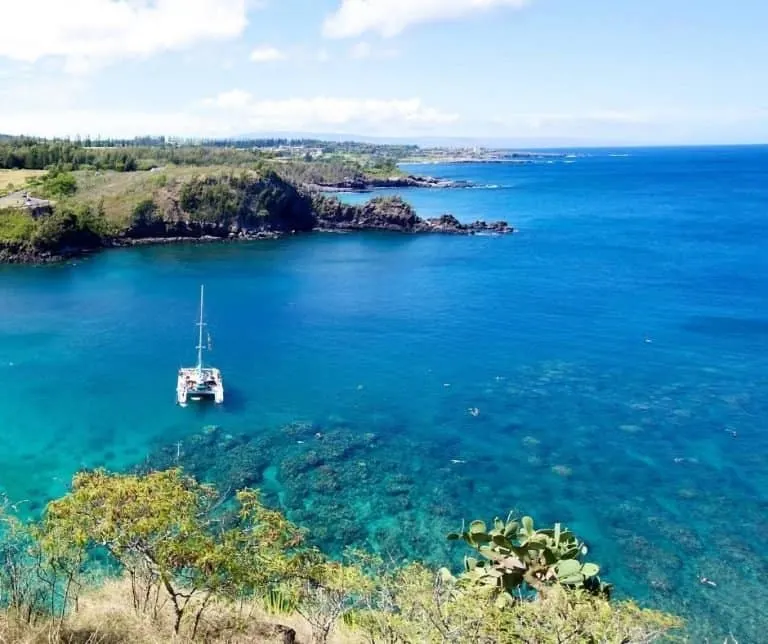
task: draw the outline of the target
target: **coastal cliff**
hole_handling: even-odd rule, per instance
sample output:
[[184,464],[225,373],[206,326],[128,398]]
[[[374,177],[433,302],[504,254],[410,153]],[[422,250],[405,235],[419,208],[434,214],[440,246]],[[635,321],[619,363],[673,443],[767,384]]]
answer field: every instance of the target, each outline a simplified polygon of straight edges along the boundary
[[[420,218],[408,203],[398,197],[377,197],[362,205],[343,204],[338,198],[289,182],[273,171],[260,172],[241,171],[238,175],[230,171],[188,176],[154,176],[150,182],[125,185],[123,200],[106,202],[104,197],[90,198],[84,190],[58,202],[50,216],[36,219],[31,213],[0,211],[0,262],[32,263],[53,261],[97,249],[141,244],[262,239],[315,231],[389,231],[401,233],[486,234],[510,233],[514,230],[505,222],[463,224],[450,214],[434,219]],[[87,177],[80,182],[85,185],[94,177]]]

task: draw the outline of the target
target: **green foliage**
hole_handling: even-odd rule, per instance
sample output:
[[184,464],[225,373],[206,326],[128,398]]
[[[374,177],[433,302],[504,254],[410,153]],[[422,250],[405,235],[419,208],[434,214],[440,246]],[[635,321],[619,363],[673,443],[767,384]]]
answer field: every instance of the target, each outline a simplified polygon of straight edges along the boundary
[[36,559],[31,553],[35,544],[33,536],[28,526],[10,512],[10,505],[4,497],[0,506],[0,533],[2,537],[0,544],[0,597],[5,605],[14,615],[18,616],[27,623],[32,623],[46,611],[48,604],[46,592],[36,573]]
[[165,187],[168,183],[168,176],[163,173],[157,173],[152,176],[151,184],[154,188],[159,188]]
[[132,582],[134,608],[156,614],[161,590],[171,603],[175,614],[174,631],[178,633],[192,601],[196,599],[193,637],[205,608],[214,595],[234,597],[242,596],[297,571],[301,561],[299,555],[290,553],[301,543],[302,533],[278,512],[267,509],[260,502],[258,492],[243,490],[236,495],[237,513],[230,517],[231,527],[224,528],[224,518],[214,513],[219,501],[217,492],[210,486],[200,484],[175,469],[143,476],[113,475],[100,471],[77,474],[69,495],[48,504],[40,531],[44,538],[67,534],[75,548],[104,548],[128,573]]
[[267,613],[271,615],[289,615],[296,611],[296,601],[292,594],[281,589],[274,588],[267,591],[263,599],[264,607]]
[[[325,644],[342,622],[354,641],[397,644],[477,642],[481,644],[591,642],[651,643],[682,626],[677,617],[641,609],[631,602],[610,602],[605,593],[592,592],[587,580],[597,578],[598,566],[580,561],[584,545],[558,523],[551,529],[536,529],[531,518],[495,520],[491,527],[478,520],[450,538],[464,540],[484,557],[487,567],[468,557],[464,572],[455,577],[448,569],[432,570],[423,565],[385,566],[377,556],[347,550],[342,562],[330,560],[317,550],[303,546],[304,533],[277,511],[264,507],[257,491],[246,489],[229,498],[183,474],[178,468],[141,475],[115,475],[99,470],[75,475],[70,493],[50,503],[39,523],[24,523],[0,503],[0,598],[13,614],[32,624],[44,615],[55,616],[56,632],[61,630],[68,611],[76,610],[79,594],[94,560],[106,557],[129,577],[133,609],[156,621],[165,603],[172,607],[176,635],[186,624],[185,635],[195,640],[205,610],[228,601],[234,607],[256,597],[269,615],[300,614],[312,628],[313,643]],[[524,583],[540,591],[536,594],[503,592],[522,588]],[[523,578],[509,587],[503,580],[505,574]]]
[[553,528],[535,529],[533,519],[527,515],[516,521],[510,513],[506,521],[499,518],[494,519],[493,528],[489,530],[484,522],[478,520],[471,522],[467,530],[447,535],[449,540],[463,540],[481,556],[482,560],[466,556],[462,580],[470,584],[490,586],[509,594],[524,586],[540,592],[549,585],[556,582],[564,586],[583,588],[593,592],[608,595],[611,587],[598,578],[599,566],[592,563],[582,563],[579,558],[587,554],[587,547],[572,533],[557,523]]
[[38,525],[20,520],[10,509],[16,510],[4,498],[0,505],[0,599],[13,614],[28,624],[33,624],[44,616],[56,616],[59,627],[67,612],[76,606],[86,570],[87,556],[84,550],[70,539],[68,534],[43,534]]
[[138,169],[140,158],[147,153],[140,147],[131,148],[107,146],[102,148],[88,147],[77,141],[36,139],[23,137],[19,137],[0,142],[0,169],[36,169],[40,170],[54,167],[65,168],[70,171],[91,168],[101,170],[133,171]]
[[40,181],[41,188],[44,195],[51,198],[61,198],[71,196],[77,191],[77,182],[72,172],[62,171],[56,168],[44,175]]
[[157,213],[157,206],[150,197],[139,202],[134,208],[131,217],[131,226],[135,228],[143,228],[152,224],[158,220]]
[[245,199],[245,194],[242,189],[241,182],[233,177],[204,177],[191,180],[183,185],[180,194],[180,204],[183,210],[191,214],[194,221],[214,223],[227,219],[235,218],[244,211]]
[[403,174],[397,164],[397,158],[390,156],[385,156],[381,157],[375,157],[370,160],[368,164],[364,166],[367,173],[374,176],[387,178]]
[[31,238],[32,244],[39,249],[56,251],[66,248],[98,248],[102,242],[102,238],[111,231],[103,213],[87,204],[75,206],[66,204],[55,209],[53,214],[41,219]]
[[[362,171],[379,176],[390,176],[399,173],[395,162],[419,153],[418,145],[387,145],[353,142],[318,141],[309,139],[291,140],[283,138],[231,140],[212,140],[200,142],[170,143],[163,137],[143,137],[127,140],[93,140],[89,138],[82,140],[49,140],[26,137],[13,137],[0,141],[0,169],[47,169],[53,167],[65,168],[72,171],[85,169],[112,170],[121,172],[144,171],[164,165],[193,166],[225,165],[235,167],[250,167],[263,162],[277,161],[273,165],[276,169],[284,168],[284,163],[297,165],[286,169],[285,177],[292,180],[303,175],[310,182],[337,181],[357,175]],[[307,164],[320,166],[310,171]]]
[[195,178],[182,185],[179,202],[183,210],[190,215],[190,220],[201,223],[227,225],[235,223],[248,228],[267,228],[275,230],[311,230],[315,224],[311,199],[303,195],[274,172],[268,170],[260,176],[248,172]]
[[33,217],[26,210],[10,209],[0,209],[0,242],[22,243],[31,241],[37,225]]
[[297,185],[314,184],[320,185],[350,182],[363,181],[365,177],[364,169],[360,163],[355,160],[342,158],[326,160],[322,159],[310,162],[302,161],[288,161],[275,164],[274,169],[283,179]]
[[372,643],[387,642],[391,644],[430,643],[464,643],[499,644],[513,642],[532,644],[560,644],[564,642],[621,642],[627,644],[653,642],[682,626],[680,620],[660,612],[641,610],[632,602],[611,603],[607,599],[581,591],[566,592],[562,587],[553,587],[550,592],[534,601],[522,600],[501,604],[495,601],[492,587],[464,584],[444,570],[437,573],[419,564],[412,565],[377,575],[377,589],[367,597],[367,605],[351,612],[344,622]]
[[372,580],[366,576],[360,566],[327,560],[316,552],[314,557],[310,557],[305,563],[295,592],[296,600],[296,611],[305,618],[312,628],[314,643],[325,644],[336,625],[355,609],[374,588]]

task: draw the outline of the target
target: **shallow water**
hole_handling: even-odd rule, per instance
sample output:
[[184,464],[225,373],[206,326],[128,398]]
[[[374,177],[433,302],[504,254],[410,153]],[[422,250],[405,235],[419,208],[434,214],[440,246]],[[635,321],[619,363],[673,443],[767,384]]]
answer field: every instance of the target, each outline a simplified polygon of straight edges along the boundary
[[[506,219],[521,230],[514,237],[414,237],[382,234],[320,235],[251,244],[146,248],[110,252],[60,267],[0,267],[0,489],[33,510],[63,491],[76,468],[103,465],[115,469],[177,462],[222,484],[259,485],[329,549],[354,541],[393,555],[443,560],[463,554],[443,541],[443,533],[468,519],[519,509],[545,521],[563,520],[589,541],[593,557],[622,594],[690,617],[693,641],[721,641],[730,631],[742,642],[760,642],[768,623],[762,609],[768,599],[768,475],[766,434],[768,343],[768,149],[721,149],[636,151],[619,158],[601,152],[553,164],[424,166],[414,171],[473,180],[482,187],[464,190],[413,190],[405,193],[423,216],[452,211],[462,219]],[[197,289],[205,281],[214,352],[209,358],[224,371],[228,402],[222,409],[175,408],[175,369],[194,360]],[[715,588],[699,583],[701,575],[716,581]]]

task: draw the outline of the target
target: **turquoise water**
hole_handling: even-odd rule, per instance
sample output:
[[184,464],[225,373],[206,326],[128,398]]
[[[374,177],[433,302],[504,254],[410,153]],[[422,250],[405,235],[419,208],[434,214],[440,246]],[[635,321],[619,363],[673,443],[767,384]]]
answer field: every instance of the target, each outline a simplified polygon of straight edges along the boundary
[[[549,164],[426,166],[413,170],[476,181],[477,189],[404,191],[423,216],[451,211],[462,219],[506,219],[521,231],[510,237],[413,237],[390,234],[318,235],[249,244],[143,248],[110,252],[61,266],[0,268],[0,489],[33,511],[63,490],[75,469],[103,465],[115,469],[178,463],[222,486],[258,485],[332,551],[353,542],[390,554],[441,561],[463,554],[441,538],[462,520],[520,509],[544,521],[563,520],[580,533],[621,594],[689,616],[693,641],[721,641],[730,631],[743,643],[764,640],[768,565],[768,412],[768,148],[721,148],[692,150],[635,150],[622,157],[599,151]],[[215,362],[224,372],[228,401],[222,409],[174,406],[175,369],[193,361],[198,287],[205,282]],[[702,575],[717,582],[716,588],[699,582]]]

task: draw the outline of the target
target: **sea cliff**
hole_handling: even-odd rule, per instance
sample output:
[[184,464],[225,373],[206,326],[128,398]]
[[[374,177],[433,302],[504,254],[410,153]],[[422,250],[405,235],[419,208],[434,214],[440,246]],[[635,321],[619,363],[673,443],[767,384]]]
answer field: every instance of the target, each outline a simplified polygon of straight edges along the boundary
[[318,192],[310,186],[294,184],[273,171],[262,172],[242,171],[238,173],[220,171],[193,176],[153,177],[149,183],[130,183],[122,187],[129,202],[105,202],[104,197],[91,199],[85,190],[56,203],[53,214],[42,218],[20,212],[0,212],[0,222],[14,220],[14,229],[0,225],[0,263],[40,263],[53,261],[104,248],[160,243],[227,241],[266,239],[315,231],[388,231],[413,234],[428,233],[467,235],[511,233],[514,229],[505,222],[463,224],[449,214],[433,219],[420,218],[408,203],[398,197],[377,197],[361,205],[344,204],[337,197]]

